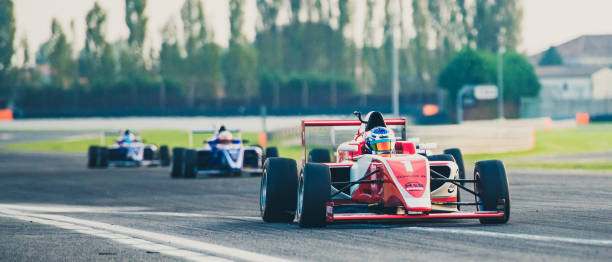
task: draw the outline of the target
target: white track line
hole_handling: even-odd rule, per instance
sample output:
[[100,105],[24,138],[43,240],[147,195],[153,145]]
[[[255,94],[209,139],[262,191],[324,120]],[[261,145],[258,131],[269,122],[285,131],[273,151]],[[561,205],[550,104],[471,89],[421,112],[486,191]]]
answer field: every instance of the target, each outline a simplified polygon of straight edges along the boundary
[[[49,214],[26,213],[4,207],[8,205],[0,205],[0,215],[7,217],[49,225],[71,230],[81,233],[108,239],[137,248],[153,251],[168,255],[196,261],[228,261],[220,257],[248,261],[288,261],[283,259],[234,248],[227,247],[170,235],[136,229],[94,221],[79,219],[61,215]],[[187,249],[201,251],[205,253],[196,253]],[[212,254],[217,256],[211,256],[206,254]]]
[[529,234],[507,233],[473,230],[464,229],[442,228],[420,227],[407,227],[406,229],[413,231],[444,233],[451,233],[460,234],[481,236],[499,238],[519,239],[536,241],[549,242],[556,242],[587,245],[612,247],[612,240],[598,239],[586,239],[562,237],[549,236],[535,235]]
[[22,204],[0,204],[0,208],[5,208],[9,209],[35,213],[100,213],[109,214],[132,215],[157,216],[182,217],[193,217],[212,218],[227,219],[244,220],[261,221],[261,217],[249,216],[229,216],[221,214],[207,213],[208,214],[196,213],[166,212],[156,211],[149,211],[149,208],[143,207],[104,207],[72,205],[38,204],[33,204],[26,203]]

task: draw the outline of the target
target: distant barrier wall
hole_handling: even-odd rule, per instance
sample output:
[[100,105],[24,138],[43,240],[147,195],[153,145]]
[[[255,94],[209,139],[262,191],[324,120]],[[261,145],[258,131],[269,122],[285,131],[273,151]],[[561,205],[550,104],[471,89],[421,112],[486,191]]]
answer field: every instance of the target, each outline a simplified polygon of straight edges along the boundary
[[521,98],[520,114],[521,118],[553,117],[553,119],[574,118],[577,113],[587,113],[591,116],[612,115],[612,99],[583,99],[561,100],[545,100],[538,98]]

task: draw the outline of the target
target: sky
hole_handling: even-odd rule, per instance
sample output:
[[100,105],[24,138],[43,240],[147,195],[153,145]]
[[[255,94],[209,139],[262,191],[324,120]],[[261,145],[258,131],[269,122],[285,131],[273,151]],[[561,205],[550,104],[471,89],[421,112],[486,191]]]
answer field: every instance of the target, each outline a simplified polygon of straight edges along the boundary
[[[522,27],[522,44],[519,51],[529,54],[534,54],[544,50],[552,45],[557,45],[585,34],[612,34],[612,0],[519,0],[523,2],[524,13]],[[96,0],[14,0],[17,30],[15,43],[19,43],[20,39],[27,38],[30,45],[31,58],[41,44],[49,38],[51,20],[56,17],[74,42],[77,51],[84,46],[85,30],[84,18],[86,14],[92,7]],[[180,20],[180,9],[184,0],[148,0],[146,13],[149,18],[148,29],[148,36],[145,44],[158,50],[161,43],[160,31],[164,24],[170,19]],[[207,25],[214,28],[215,41],[225,46],[229,35],[228,0],[203,0]],[[129,33],[124,20],[124,0],[103,0],[98,2],[108,12],[107,25],[107,40],[114,41],[127,37]],[[253,39],[255,35],[254,27],[257,20],[256,0],[247,0],[247,5],[245,15],[245,33],[248,39]],[[356,17],[363,17],[363,8],[358,8]],[[75,20],[74,37],[70,25],[71,20]],[[351,34],[359,38],[359,30],[352,30]],[[358,6],[363,6],[362,1],[358,1]]]

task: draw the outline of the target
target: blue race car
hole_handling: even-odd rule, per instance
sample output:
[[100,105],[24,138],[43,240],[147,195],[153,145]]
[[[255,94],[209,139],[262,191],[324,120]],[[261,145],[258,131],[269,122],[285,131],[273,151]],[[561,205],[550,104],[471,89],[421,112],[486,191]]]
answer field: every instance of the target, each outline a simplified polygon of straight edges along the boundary
[[[190,145],[193,138],[193,134],[205,134],[210,133],[215,134],[204,142],[204,147],[199,149],[173,148],[173,163],[170,176],[173,178],[183,177],[188,178],[194,178],[199,174],[215,175],[238,176],[243,173],[247,173],[253,175],[261,175],[263,171],[263,164],[266,157],[278,157],[278,150],[274,147],[266,148],[265,155],[261,146],[243,146],[247,141],[242,139],[241,130],[228,130],[223,126],[218,130],[193,130],[190,134]],[[235,133],[237,138],[233,137]]]
[[169,150],[166,145],[158,146],[151,144],[147,145],[130,130],[127,130],[122,133],[118,132],[104,132],[101,136],[101,144],[104,145],[106,136],[119,136],[115,143],[109,147],[103,146],[90,146],[88,152],[88,168],[104,168],[109,166],[126,167],[137,167],[142,165],[149,166],[169,166],[170,162]]

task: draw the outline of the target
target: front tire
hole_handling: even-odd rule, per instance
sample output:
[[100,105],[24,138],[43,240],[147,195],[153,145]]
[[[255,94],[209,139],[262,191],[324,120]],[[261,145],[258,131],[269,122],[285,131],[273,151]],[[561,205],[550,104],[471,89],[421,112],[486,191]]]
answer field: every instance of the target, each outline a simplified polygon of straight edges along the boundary
[[475,163],[474,179],[479,182],[475,182],[476,202],[481,204],[477,205],[477,211],[504,211],[504,216],[500,218],[481,218],[479,219],[482,224],[502,224],[507,223],[510,217],[510,196],[508,182],[504,166],[502,162],[498,160],[488,160]]
[[297,211],[297,219],[300,227],[322,227],[326,226],[326,205],[329,200],[331,184],[330,179],[330,170],[327,165],[318,163],[306,163],[300,175],[299,180]]
[[295,160],[291,159],[274,157],[267,159],[264,165],[264,171],[261,178],[260,197],[260,210],[263,221],[268,222],[290,222],[294,220],[296,207],[297,195],[297,165]]
[[99,167],[105,168],[109,166],[108,155],[109,155],[109,151],[107,147],[99,147],[98,158],[99,156]]
[[196,178],[197,174],[197,151],[195,150],[190,149],[185,151],[184,164],[185,162],[184,168],[185,166],[184,173],[184,177],[187,178]]
[[90,146],[88,150],[88,160],[87,167],[89,168],[93,168],[97,167],[98,153],[98,146]]

